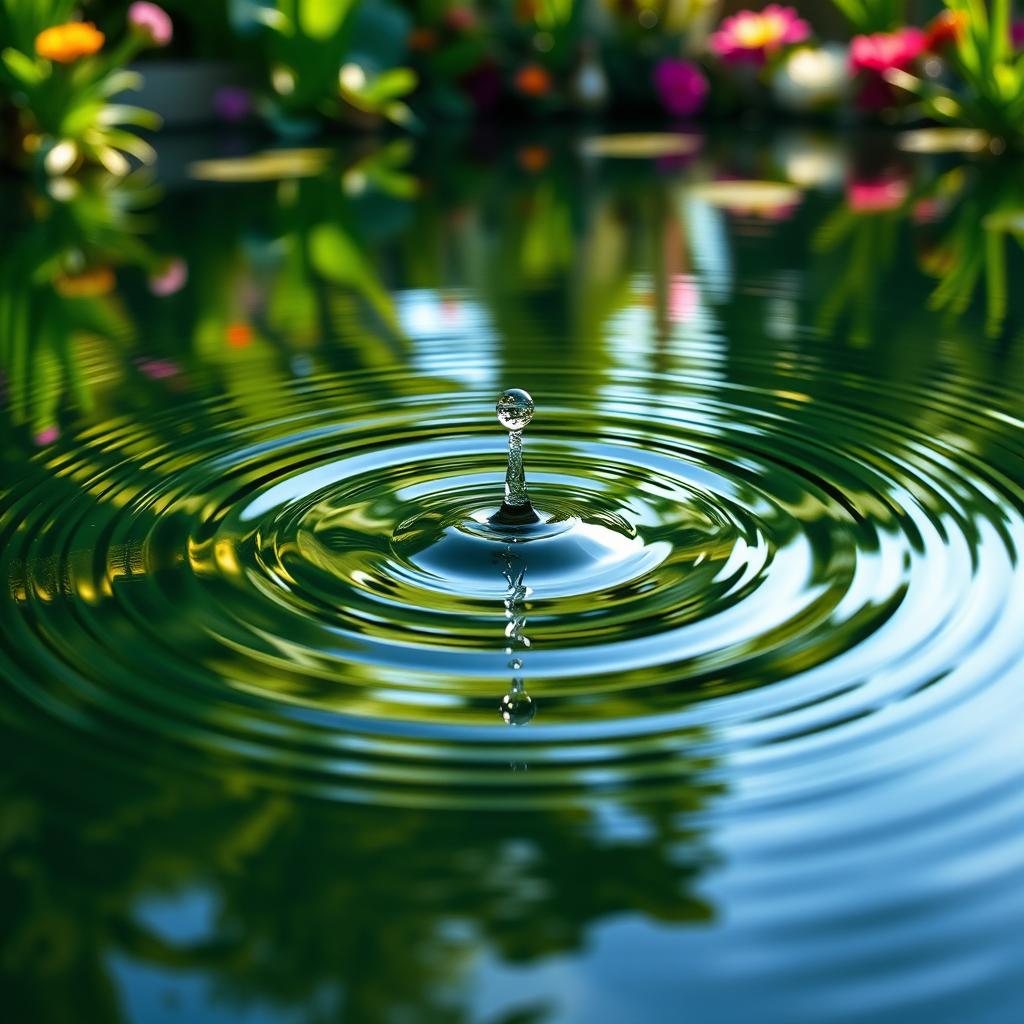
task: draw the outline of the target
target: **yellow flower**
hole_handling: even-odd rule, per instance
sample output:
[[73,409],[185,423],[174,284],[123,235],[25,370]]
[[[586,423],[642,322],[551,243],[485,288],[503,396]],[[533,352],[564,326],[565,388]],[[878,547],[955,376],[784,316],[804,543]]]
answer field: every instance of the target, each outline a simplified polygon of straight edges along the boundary
[[101,49],[105,39],[104,34],[91,23],[79,22],[71,22],[48,28],[38,34],[35,41],[35,49],[38,56],[61,63],[71,63],[85,56],[92,55]]

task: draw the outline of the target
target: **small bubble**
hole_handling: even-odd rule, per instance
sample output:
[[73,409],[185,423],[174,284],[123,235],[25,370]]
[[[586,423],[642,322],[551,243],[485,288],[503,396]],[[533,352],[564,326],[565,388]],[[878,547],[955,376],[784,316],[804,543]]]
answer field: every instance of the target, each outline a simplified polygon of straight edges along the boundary
[[499,423],[509,431],[520,431],[529,424],[533,416],[534,410],[534,404],[530,395],[525,390],[513,388],[503,392],[496,405],[496,413]]

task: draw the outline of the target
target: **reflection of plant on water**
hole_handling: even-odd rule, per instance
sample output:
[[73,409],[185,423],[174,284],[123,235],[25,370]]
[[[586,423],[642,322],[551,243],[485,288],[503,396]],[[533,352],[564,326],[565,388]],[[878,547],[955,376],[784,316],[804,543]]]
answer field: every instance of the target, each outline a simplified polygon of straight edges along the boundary
[[[694,891],[703,872],[715,862],[707,839],[691,821],[716,791],[703,777],[710,765],[695,761],[666,800],[633,806],[609,796],[600,802],[559,801],[559,809],[445,811],[322,804],[251,789],[246,779],[225,771],[221,784],[203,784],[188,768],[170,773],[142,758],[127,777],[71,743],[45,750],[8,708],[1,723],[11,771],[0,797],[1,847],[8,870],[0,874],[5,920],[0,957],[6,1004],[18,1020],[57,1021],[61,1006],[88,1006],[89,1019],[122,1020],[118,978],[126,967],[154,972],[169,992],[178,981],[200,976],[234,1007],[264,1005],[306,1013],[326,999],[325,1019],[390,1020],[403,1013],[417,1020],[472,1020],[472,1011],[459,1003],[460,987],[487,955],[513,963],[535,962],[581,949],[591,929],[614,914],[643,914],[664,922],[700,924],[713,918],[713,908]],[[536,996],[522,992],[516,1006],[535,1007]],[[631,823],[619,834],[602,822]]]
[[[850,187],[845,202],[819,225],[812,247],[821,254],[844,253],[847,259],[820,307],[819,326],[830,335],[844,315],[851,319],[850,341],[863,346],[873,344],[879,328],[875,322],[880,312],[889,310],[883,293],[893,274],[893,265],[908,230],[920,240],[917,259],[924,273],[939,280],[927,300],[927,308],[944,314],[951,325],[969,311],[979,290],[984,292],[986,314],[985,331],[991,337],[999,336],[1008,321],[1008,238],[1024,236],[1024,188],[1018,165],[1004,160],[963,166],[913,182],[906,170],[893,169]],[[920,307],[915,303],[904,304],[920,320]]]
[[152,206],[157,192],[146,177],[136,174],[120,182],[105,176],[53,180],[45,194],[28,194],[26,206],[31,216],[27,225],[15,225],[0,260],[0,365],[6,374],[9,397],[6,404],[13,423],[28,425],[38,444],[48,444],[58,436],[57,416],[63,400],[69,396],[86,414],[95,410],[99,391],[109,391],[137,338],[137,327],[117,294],[117,269],[142,267],[157,288],[177,266],[174,260],[159,256],[138,238],[145,225],[137,211]]

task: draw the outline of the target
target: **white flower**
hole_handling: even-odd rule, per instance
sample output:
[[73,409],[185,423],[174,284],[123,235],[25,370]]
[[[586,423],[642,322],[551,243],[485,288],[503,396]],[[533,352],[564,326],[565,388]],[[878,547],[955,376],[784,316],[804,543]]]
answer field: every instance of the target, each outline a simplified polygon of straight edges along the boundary
[[806,112],[833,105],[844,98],[850,86],[850,73],[847,47],[832,42],[819,48],[803,47],[792,52],[781,62],[774,75],[772,84],[775,97],[780,106],[793,112]]

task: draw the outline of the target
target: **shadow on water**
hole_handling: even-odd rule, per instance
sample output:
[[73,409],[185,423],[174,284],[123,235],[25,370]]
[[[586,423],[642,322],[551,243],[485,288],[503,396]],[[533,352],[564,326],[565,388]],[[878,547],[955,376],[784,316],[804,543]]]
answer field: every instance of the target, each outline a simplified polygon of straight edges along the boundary
[[[606,157],[573,136],[368,147],[204,162],[179,179],[5,184],[6,243],[0,257],[0,561],[3,570],[0,825],[3,1000],[15,1021],[484,1021],[678,1021],[689,992],[701,1021],[732,1021],[752,997],[773,1020],[954,1020],[971,1005],[1001,1024],[1015,1001],[1000,947],[1020,922],[1015,903],[993,919],[988,889],[951,890],[883,840],[917,815],[925,851],[952,868],[988,849],[979,829],[930,849],[926,825],[958,820],[940,800],[969,799],[942,779],[907,794],[915,768],[928,782],[941,759],[902,762],[875,719],[879,708],[914,713],[948,677],[958,702],[984,674],[937,661],[927,677],[879,678],[913,659],[897,646],[817,682],[906,605],[915,563],[947,544],[954,590],[994,552],[1008,609],[1017,548],[1020,388],[1024,380],[1019,241],[1024,235],[1024,179],[1015,163],[900,152],[889,138],[844,140],[805,132],[696,138],[660,156]],[[424,570],[403,548],[402,517],[431,498],[422,474],[399,459],[339,496],[322,456],[443,442],[422,455],[442,492],[447,472],[476,509],[501,494],[492,400],[512,383],[546,397],[550,415],[530,454],[531,496],[620,531],[648,575],[613,579],[592,608],[584,589],[552,604],[543,567],[510,546],[421,607]],[[681,646],[713,601],[747,595],[746,569],[775,559],[813,595],[792,617],[658,664],[557,661],[559,644],[620,629],[624,648],[670,626]],[[982,996],[973,976],[933,989],[928,963],[948,964],[992,920],[989,971],[1001,993]],[[277,460],[320,476],[273,520],[250,498]],[[970,714],[919,749],[975,757]],[[965,767],[981,794],[1010,792],[1006,759]],[[600,443],[593,493],[576,481],[577,435]],[[444,536],[444,509],[426,508],[412,553]],[[888,1002],[870,973],[901,958],[909,965]],[[756,490],[767,436],[778,473],[769,501]],[[982,483],[964,498],[942,460],[961,460]],[[986,679],[1010,678],[1017,656],[998,645]],[[280,587],[273,610],[242,586]],[[681,483],[662,468],[670,453],[690,468]],[[767,622],[787,593],[754,608]],[[959,906],[970,927],[933,916]],[[892,432],[858,417],[866,402]],[[458,657],[453,685],[432,682]],[[337,674],[331,642],[352,660]],[[989,861],[1020,864],[1000,845]],[[617,519],[630,489],[644,496]]]

